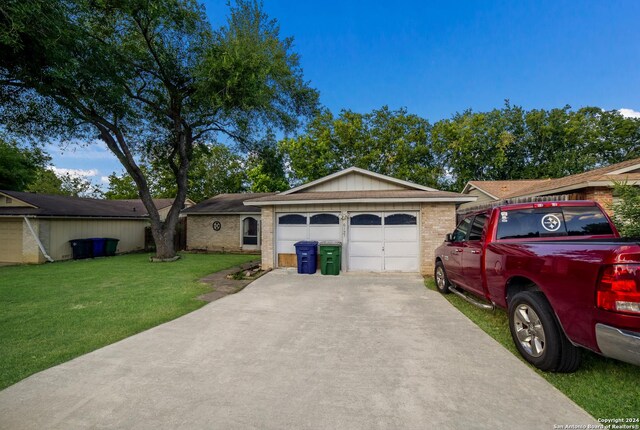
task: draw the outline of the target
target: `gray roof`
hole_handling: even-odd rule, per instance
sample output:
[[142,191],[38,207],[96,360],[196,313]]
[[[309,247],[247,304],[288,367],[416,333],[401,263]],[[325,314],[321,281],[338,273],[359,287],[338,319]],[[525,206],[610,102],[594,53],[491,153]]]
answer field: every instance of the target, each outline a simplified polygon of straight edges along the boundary
[[325,201],[334,201],[339,202],[343,200],[351,201],[364,200],[418,200],[422,201],[426,200],[443,201],[473,201],[476,197],[470,198],[468,196],[457,193],[444,191],[402,190],[376,190],[374,191],[343,191],[321,192],[300,192],[292,194],[283,195],[279,194],[275,195],[252,199],[246,202],[247,205],[257,204],[262,205],[272,202]]
[[[0,207],[0,216],[21,216],[25,215],[32,216],[65,217],[95,217],[118,218],[148,218],[148,213],[141,200],[107,200],[75,197],[34,193],[0,190],[0,192],[36,207]],[[169,199],[158,199],[153,201],[157,207],[163,207],[164,201]]]
[[260,213],[260,208],[253,206],[245,206],[244,201],[258,198],[262,198],[275,195],[277,193],[241,193],[227,194],[225,193],[206,200],[184,210],[183,213],[188,214],[208,214],[227,213],[231,214],[236,213]]

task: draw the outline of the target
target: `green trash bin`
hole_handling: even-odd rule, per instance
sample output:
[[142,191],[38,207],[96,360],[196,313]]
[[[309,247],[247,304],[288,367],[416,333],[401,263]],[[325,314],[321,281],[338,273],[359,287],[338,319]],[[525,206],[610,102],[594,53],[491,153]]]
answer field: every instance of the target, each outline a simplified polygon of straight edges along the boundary
[[321,275],[339,275],[341,268],[341,250],[342,244],[339,242],[320,242],[319,248],[321,271]]
[[106,238],[104,239],[105,243],[105,250],[104,255],[109,256],[115,256],[119,239],[111,238]]

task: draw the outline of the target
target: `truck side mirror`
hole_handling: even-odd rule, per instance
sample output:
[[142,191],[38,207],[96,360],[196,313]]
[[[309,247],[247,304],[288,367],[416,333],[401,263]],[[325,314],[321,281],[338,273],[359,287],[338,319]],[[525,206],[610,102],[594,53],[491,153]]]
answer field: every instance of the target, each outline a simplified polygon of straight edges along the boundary
[[452,242],[452,234],[448,233],[449,234],[446,234],[445,238],[445,242]]

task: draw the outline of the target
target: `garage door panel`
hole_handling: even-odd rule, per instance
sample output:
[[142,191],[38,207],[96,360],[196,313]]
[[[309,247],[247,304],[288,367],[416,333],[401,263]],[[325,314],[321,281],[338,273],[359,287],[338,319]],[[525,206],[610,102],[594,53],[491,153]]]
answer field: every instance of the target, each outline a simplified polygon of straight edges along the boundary
[[[417,212],[408,213],[386,212],[384,213],[352,213],[350,219],[355,220],[354,224],[349,223],[349,242],[348,269],[354,271],[381,271],[414,272],[418,271],[419,243],[419,234],[417,222]],[[378,221],[374,216],[381,216],[382,222],[378,225],[373,225],[373,221]],[[361,224],[371,221],[371,225],[356,225]]]
[[405,227],[385,226],[384,232],[385,242],[412,242],[417,241],[418,235],[416,226],[409,226]]
[[382,242],[383,238],[383,233],[382,229],[378,226],[374,227],[350,227],[350,241],[355,242],[363,241],[364,242]]
[[382,258],[383,254],[382,249],[382,243],[374,243],[352,242],[350,249],[350,256],[354,257],[378,257]]
[[304,226],[300,226],[287,225],[283,226],[279,226],[278,231],[279,235],[278,236],[278,240],[284,240],[282,241],[291,240],[305,240],[307,233],[307,227],[303,225]]
[[382,269],[382,257],[357,257],[351,256],[349,260],[350,264],[349,269],[353,271],[369,271],[380,272]]
[[292,254],[296,253],[294,244],[299,241],[297,240],[292,240],[290,241],[278,241],[278,253]]
[[419,249],[418,244],[414,242],[402,243],[391,243],[387,242],[384,246],[384,251],[385,257],[417,257]]
[[341,230],[339,225],[324,226],[320,225],[311,225],[309,228],[309,240],[318,241],[340,241],[340,234]]
[[413,272],[418,271],[417,261],[416,257],[393,257],[385,256],[385,271],[390,271]]
[[[277,261],[281,261],[281,255],[285,254],[296,254],[294,243],[308,240],[317,241],[341,241],[341,229],[339,224],[325,223],[333,220],[326,216],[320,217],[316,217],[315,221],[322,222],[326,224],[315,223],[311,224],[309,220],[317,213],[282,213],[278,215],[278,221],[276,229],[276,245]],[[307,224],[302,224],[297,223],[306,219]],[[337,219],[337,214],[333,214]],[[290,255],[286,258],[291,259]],[[321,213],[327,215],[330,213]]]

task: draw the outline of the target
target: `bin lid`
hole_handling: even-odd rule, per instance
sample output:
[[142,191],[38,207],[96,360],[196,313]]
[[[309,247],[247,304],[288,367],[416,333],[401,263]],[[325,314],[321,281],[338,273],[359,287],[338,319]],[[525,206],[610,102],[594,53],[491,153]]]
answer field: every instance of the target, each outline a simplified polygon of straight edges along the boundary
[[322,241],[318,243],[321,246],[342,246],[342,242],[338,241]]
[[316,241],[299,241],[294,244],[294,246],[312,246],[314,247],[318,245],[318,242]]

